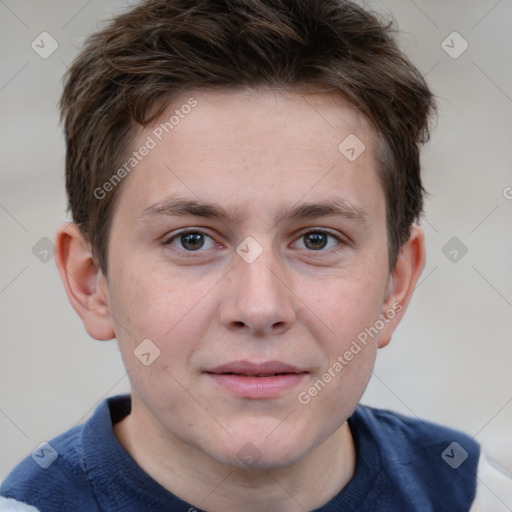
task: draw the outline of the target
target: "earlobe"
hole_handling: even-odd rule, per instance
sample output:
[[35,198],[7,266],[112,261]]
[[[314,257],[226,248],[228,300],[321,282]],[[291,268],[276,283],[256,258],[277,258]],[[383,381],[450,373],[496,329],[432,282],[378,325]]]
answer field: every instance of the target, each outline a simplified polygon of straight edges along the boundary
[[399,323],[406,310],[425,264],[425,248],[424,233],[422,228],[416,224],[412,225],[410,239],[402,246],[394,269],[390,277],[384,302],[382,314],[384,315],[386,320],[385,325],[379,336],[379,348],[386,346],[390,341],[393,332]]
[[69,223],[60,227],[57,233],[55,243],[55,260],[69,300],[71,304],[82,320],[85,328],[89,335],[98,340],[109,340],[114,338],[115,334],[109,310],[108,297],[106,278],[93,260],[90,245],[85,239],[77,225],[73,223]]

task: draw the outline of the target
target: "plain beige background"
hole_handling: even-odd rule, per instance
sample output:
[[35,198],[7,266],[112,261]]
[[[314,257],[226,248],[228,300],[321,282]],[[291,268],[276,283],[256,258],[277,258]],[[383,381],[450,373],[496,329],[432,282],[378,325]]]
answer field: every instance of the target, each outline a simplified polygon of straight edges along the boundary
[[[361,402],[463,429],[483,444],[489,454],[512,472],[512,345],[511,341],[512,297],[512,32],[512,0],[451,1],[387,0],[383,2],[364,3],[396,17],[403,46],[439,98],[439,120],[424,154],[424,183],[430,194],[423,223],[427,240],[427,264],[409,310],[389,347],[380,351],[373,378]],[[90,0],[46,1],[0,0],[0,144],[1,166],[0,227],[2,232],[0,290],[1,316],[0,391],[0,481],[13,465],[40,443],[85,420],[101,399],[130,389],[115,342],[98,342],[89,338],[67,300],[50,252],[45,263],[44,253],[58,226],[67,219],[64,186],[64,147],[56,106],[61,90],[61,77],[86,36],[101,27],[101,21],[125,8],[128,2]],[[30,45],[45,31],[59,44],[57,50],[44,60]]]

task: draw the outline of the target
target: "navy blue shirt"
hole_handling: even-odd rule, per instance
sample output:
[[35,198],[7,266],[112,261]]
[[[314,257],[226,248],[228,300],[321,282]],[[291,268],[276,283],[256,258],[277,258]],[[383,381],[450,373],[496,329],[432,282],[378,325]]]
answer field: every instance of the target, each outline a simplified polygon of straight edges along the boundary
[[[348,421],[356,445],[357,461],[354,476],[341,492],[314,512],[445,512],[468,512],[475,497],[477,466],[481,448],[472,438],[460,432],[433,423],[411,418],[389,411],[359,405]],[[117,441],[112,425],[130,413],[131,406],[130,395],[111,397],[102,402],[85,424],[74,428],[50,441],[49,445],[56,453],[44,446],[34,457],[30,456],[17,465],[4,482],[0,490],[0,496],[13,498],[37,507],[41,512],[98,512],[138,512],[142,511],[167,512],[185,512],[199,509],[183,501],[165,489],[144,472]],[[45,461],[50,461],[57,456],[44,470]]]

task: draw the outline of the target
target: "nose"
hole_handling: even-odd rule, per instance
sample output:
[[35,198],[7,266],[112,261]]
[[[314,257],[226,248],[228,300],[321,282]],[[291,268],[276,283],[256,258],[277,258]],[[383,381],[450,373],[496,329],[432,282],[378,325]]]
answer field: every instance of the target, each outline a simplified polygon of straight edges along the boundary
[[270,249],[263,251],[262,255],[249,264],[240,257],[234,264],[234,268],[229,274],[228,286],[230,290],[226,290],[226,298],[223,302],[220,311],[221,322],[224,327],[232,331],[246,332],[255,336],[264,336],[281,334],[289,329],[293,323],[296,316],[293,304],[293,293],[284,273],[275,262],[272,252]]

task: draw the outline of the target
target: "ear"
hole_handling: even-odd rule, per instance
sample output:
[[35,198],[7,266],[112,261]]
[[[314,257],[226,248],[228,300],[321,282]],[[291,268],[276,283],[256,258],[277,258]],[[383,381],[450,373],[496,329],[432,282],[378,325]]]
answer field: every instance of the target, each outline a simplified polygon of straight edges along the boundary
[[73,223],[67,223],[59,228],[55,242],[55,260],[69,300],[71,304],[80,317],[88,334],[98,340],[109,340],[115,337],[115,333],[109,311],[108,294],[108,288],[106,278],[93,260],[90,244],[86,240],[77,225]]
[[407,242],[401,248],[394,270],[390,276],[385,298],[382,309],[381,318],[386,326],[380,331],[378,347],[381,348],[385,346],[390,342],[392,334],[401,320],[406,310],[425,264],[425,248],[424,233],[422,228],[414,223],[411,229],[411,234]]

